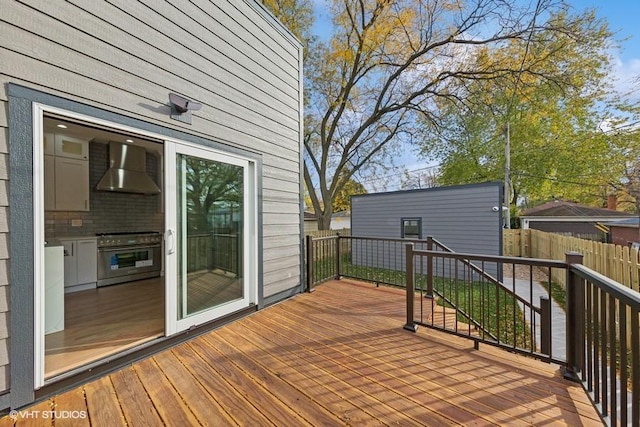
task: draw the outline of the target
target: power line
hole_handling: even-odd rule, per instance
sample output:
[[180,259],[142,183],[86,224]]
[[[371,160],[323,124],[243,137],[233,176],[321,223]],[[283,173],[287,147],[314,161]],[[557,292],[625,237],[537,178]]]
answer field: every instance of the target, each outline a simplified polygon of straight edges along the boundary
[[[410,170],[404,170],[396,172],[374,177],[369,178],[362,180],[357,179],[354,174],[353,179],[357,182],[363,185],[369,183],[377,182],[385,179],[394,178],[399,179],[404,176],[405,171],[410,174],[413,173],[431,170],[441,167],[441,164],[432,165]],[[399,189],[401,188],[401,183],[394,183],[393,185]],[[317,187],[312,188],[317,191],[321,188]]]
[[515,172],[514,175],[527,177],[537,179],[551,181],[559,183],[586,186],[597,187],[601,187],[606,184],[594,184],[582,182],[568,180],[555,178],[551,177],[546,177],[533,175],[521,172]]

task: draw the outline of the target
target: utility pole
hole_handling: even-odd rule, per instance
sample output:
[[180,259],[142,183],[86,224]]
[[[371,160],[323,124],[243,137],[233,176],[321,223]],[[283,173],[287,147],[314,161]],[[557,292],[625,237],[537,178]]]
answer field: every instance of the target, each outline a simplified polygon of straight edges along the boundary
[[505,228],[510,229],[510,125],[508,120],[507,120],[505,132],[506,134],[505,153],[504,192],[504,203],[506,207],[506,210],[504,210],[505,218]]

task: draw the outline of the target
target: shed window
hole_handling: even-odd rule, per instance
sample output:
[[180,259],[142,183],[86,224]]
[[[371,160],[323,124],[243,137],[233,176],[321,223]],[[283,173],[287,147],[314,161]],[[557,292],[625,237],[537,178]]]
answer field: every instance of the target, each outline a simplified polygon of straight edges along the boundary
[[401,221],[401,238],[418,239],[422,239],[422,222],[421,218],[403,218]]

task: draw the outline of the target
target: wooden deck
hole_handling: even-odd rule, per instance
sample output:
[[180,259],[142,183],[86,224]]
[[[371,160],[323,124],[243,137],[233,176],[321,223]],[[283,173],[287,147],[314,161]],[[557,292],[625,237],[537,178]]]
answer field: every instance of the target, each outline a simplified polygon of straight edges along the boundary
[[[265,425],[297,426],[366,425],[603,425],[581,387],[562,379],[556,366],[518,356],[485,345],[473,351],[473,342],[424,328],[415,333],[404,330],[404,300],[402,291],[345,280],[319,285],[314,293],[300,295],[85,385],[23,410],[28,411],[55,411],[54,415],[85,414],[83,419],[23,419],[19,413],[17,425],[163,426],[218,425],[260,426]],[[0,419],[0,426],[13,424],[9,416]]]

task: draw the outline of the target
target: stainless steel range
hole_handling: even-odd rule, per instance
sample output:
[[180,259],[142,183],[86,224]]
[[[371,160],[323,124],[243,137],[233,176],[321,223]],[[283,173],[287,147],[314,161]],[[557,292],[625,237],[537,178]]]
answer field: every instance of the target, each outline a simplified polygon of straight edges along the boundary
[[98,277],[97,286],[103,286],[159,276],[161,271],[161,249],[162,235],[158,232],[147,231],[143,232],[125,232],[97,234],[98,260]]

